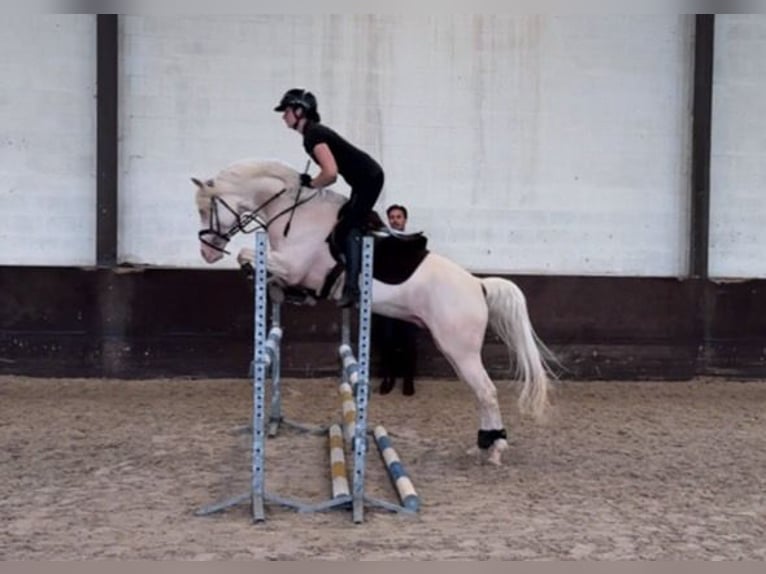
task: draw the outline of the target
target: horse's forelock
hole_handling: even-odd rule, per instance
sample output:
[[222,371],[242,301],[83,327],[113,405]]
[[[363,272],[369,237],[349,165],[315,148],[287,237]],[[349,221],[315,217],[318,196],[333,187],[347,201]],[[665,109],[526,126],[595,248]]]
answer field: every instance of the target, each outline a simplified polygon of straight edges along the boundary
[[211,198],[215,189],[214,185],[208,185],[209,180],[202,185],[198,185],[195,197],[198,210],[205,211],[209,208]]

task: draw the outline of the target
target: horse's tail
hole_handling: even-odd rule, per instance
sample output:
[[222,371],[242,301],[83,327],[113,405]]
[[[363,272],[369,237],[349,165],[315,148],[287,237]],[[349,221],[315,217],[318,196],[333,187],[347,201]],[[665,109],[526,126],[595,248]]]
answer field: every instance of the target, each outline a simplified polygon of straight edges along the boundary
[[516,284],[506,279],[495,277],[489,277],[482,280],[489,309],[489,320],[493,330],[502,340],[515,360],[515,375],[521,382],[521,389],[518,401],[520,412],[539,418],[543,415],[549,403],[549,392],[551,371],[547,360],[556,360],[552,352],[543,344],[534,331],[528,313],[525,296]]

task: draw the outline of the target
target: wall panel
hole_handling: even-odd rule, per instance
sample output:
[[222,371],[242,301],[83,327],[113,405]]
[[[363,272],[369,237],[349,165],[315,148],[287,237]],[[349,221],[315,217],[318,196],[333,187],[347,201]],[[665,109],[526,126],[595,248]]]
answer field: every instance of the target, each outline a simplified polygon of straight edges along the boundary
[[758,14],[740,15],[724,14],[716,16],[711,164],[711,192],[710,275],[719,278],[766,278],[766,161],[766,16]]
[[0,161],[0,265],[89,265],[95,263],[95,212],[96,110],[95,106],[96,70],[96,15],[41,15],[5,15],[0,28]]
[[[165,17],[127,16],[121,19],[125,72],[121,97],[121,259],[130,263],[202,267],[195,242],[196,218],[188,176],[209,176],[230,162],[245,157],[280,158],[302,170],[306,160],[298,135],[287,130],[272,108],[286,88],[305,85],[317,92],[324,121],[381,160],[388,179],[378,208],[398,201],[411,207],[411,225],[429,234],[432,247],[477,272],[675,276],[685,273],[687,256],[690,82],[693,18],[689,16],[556,17],[495,15],[379,16],[334,16]],[[232,258],[216,266],[234,266]]]

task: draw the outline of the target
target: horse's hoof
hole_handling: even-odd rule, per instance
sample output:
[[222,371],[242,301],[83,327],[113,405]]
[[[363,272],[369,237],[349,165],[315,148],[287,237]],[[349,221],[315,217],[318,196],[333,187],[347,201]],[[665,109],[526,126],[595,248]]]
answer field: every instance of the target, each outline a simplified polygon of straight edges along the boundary
[[502,457],[502,451],[494,449],[494,447],[487,449],[481,449],[475,445],[466,450],[466,455],[477,458],[477,464],[484,465],[488,463],[494,466],[502,466],[501,455]]
[[489,454],[486,461],[495,466],[502,466],[502,453],[500,450],[492,448],[489,452]]
[[243,262],[240,266],[241,271],[244,273],[247,278],[252,279],[252,278],[254,274],[254,269],[252,265],[248,262]]
[[242,248],[237,256],[237,262],[241,267],[245,264],[252,264],[255,260],[255,251],[250,248]]
[[488,455],[487,459],[489,463],[495,466],[502,466],[502,453],[510,447],[505,439],[497,439],[492,445],[489,449]]

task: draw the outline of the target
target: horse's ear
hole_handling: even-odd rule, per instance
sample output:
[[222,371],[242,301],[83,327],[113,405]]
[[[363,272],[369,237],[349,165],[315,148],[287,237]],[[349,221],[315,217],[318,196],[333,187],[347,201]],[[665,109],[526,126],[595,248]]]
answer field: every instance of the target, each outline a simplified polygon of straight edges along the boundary
[[191,180],[194,184],[200,188],[210,187],[210,188],[214,187],[215,183],[214,179],[209,179],[204,182],[204,184],[198,179],[192,176]]

